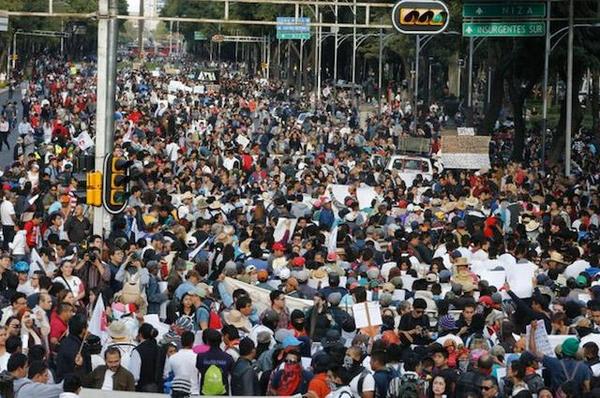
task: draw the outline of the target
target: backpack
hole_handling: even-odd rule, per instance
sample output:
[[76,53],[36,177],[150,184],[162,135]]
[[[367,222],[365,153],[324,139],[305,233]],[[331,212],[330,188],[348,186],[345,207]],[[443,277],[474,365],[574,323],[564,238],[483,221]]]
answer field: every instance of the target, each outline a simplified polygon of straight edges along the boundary
[[12,398],[15,396],[14,387],[14,378],[11,374],[6,371],[0,372],[0,396],[3,398]]
[[140,275],[136,274],[132,275],[126,272],[126,277],[121,291],[120,300],[123,304],[137,304],[142,300],[141,291]]
[[226,392],[226,388],[223,382],[223,375],[220,367],[214,364],[209,366],[203,377],[202,389],[201,391],[203,395],[213,396],[218,395],[224,395]]
[[559,386],[555,394],[555,398],[566,398],[569,396],[563,390],[574,390],[580,391],[580,387],[575,384],[573,380],[581,363],[582,362],[577,362],[577,363],[571,374],[569,375],[564,364],[564,361],[560,361],[561,366],[564,374],[567,380]]
[[208,328],[220,330],[223,326],[221,319],[221,318],[215,309],[211,306],[209,307],[208,305],[202,304],[202,307],[206,309],[208,311],[209,315]]
[[392,379],[388,388],[387,398],[418,398],[421,396],[420,391],[419,380],[413,377],[403,375],[403,376]]
[[383,398],[390,397],[389,392],[389,387],[392,381],[399,378],[398,374],[396,370],[391,368],[388,368],[374,372],[373,376],[375,381],[375,398]]
[[357,391],[358,395],[362,397],[363,391],[363,387],[364,381],[367,375],[371,373],[370,372],[368,369],[364,368],[363,369],[360,374],[360,376],[357,383]]

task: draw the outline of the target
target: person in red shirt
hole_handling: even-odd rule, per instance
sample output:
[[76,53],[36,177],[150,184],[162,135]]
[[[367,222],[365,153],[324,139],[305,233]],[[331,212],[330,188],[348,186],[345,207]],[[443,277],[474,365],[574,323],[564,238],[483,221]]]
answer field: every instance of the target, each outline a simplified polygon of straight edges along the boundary
[[42,215],[39,213],[35,213],[33,217],[30,221],[26,222],[24,228],[26,232],[26,243],[30,249],[36,248],[41,241],[40,225],[42,221]]
[[310,381],[308,385],[308,391],[313,394],[319,398],[325,398],[331,391],[328,381],[328,377],[327,372],[330,366],[331,358],[326,354],[322,354],[317,356],[313,359],[312,365],[314,372],[314,377]]
[[50,321],[50,330],[49,339],[50,347],[55,349],[58,344],[67,332],[69,320],[71,319],[74,314],[74,308],[72,304],[66,303],[62,303],[58,304],[57,308],[51,312]]

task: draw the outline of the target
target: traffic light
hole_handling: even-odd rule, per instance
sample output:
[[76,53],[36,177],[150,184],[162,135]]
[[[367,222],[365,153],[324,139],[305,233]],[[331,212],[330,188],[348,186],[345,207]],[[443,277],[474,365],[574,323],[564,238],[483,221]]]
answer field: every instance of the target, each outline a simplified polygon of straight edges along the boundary
[[87,172],[86,179],[87,183],[86,192],[86,204],[92,206],[98,207],[102,206],[102,172],[98,171]]
[[104,170],[104,180],[103,203],[106,210],[112,214],[117,214],[123,211],[126,207],[129,194],[129,168],[132,162],[123,157],[118,157],[111,154],[105,157]]
[[394,26],[399,32],[407,34],[434,34],[443,32],[449,23],[449,14],[447,6],[440,0],[423,0],[419,1],[413,0],[402,0],[394,6],[392,13],[392,21]]

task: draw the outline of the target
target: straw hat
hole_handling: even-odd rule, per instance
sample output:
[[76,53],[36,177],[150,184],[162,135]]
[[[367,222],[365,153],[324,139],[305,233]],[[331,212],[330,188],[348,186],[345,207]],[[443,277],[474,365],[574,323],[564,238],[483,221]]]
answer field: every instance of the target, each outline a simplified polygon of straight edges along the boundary
[[465,257],[459,257],[454,260],[454,265],[457,266],[469,266],[469,262],[467,258]]
[[121,321],[114,321],[109,325],[108,330],[109,336],[114,340],[126,339],[130,337],[129,332],[125,323]]
[[252,327],[248,319],[243,316],[241,312],[235,309],[233,309],[226,313],[224,317],[227,324],[232,325],[239,329],[242,329],[246,331],[250,331]]
[[468,206],[470,207],[474,207],[478,206],[479,202],[479,200],[475,197],[472,196],[468,198],[463,202]]
[[440,211],[444,213],[449,213],[455,210],[457,203],[455,202],[447,202],[440,207]]
[[313,270],[311,273],[311,277],[315,279],[324,279],[328,277],[326,270],[324,268],[320,268],[316,270]]
[[540,225],[540,223],[533,219],[532,219],[527,223],[525,225],[526,232],[533,232],[538,230]]
[[553,250],[550,254],[550,257],[546,259],[544,259],[544,262],[549,262],[551,261],[562,264],[566,264],[566,262],[564,260],[563,255],[558,252],[554,251]]
[[194,195],[189,191],[187,191],[182,195],[181,195],[180,199],[181,201],[188,200],[192,200],[194,199]]
[[202,210],[208,208],[209,205],[208,204],[205,197],[201,197],[197,200],[196,204],[197,208]]

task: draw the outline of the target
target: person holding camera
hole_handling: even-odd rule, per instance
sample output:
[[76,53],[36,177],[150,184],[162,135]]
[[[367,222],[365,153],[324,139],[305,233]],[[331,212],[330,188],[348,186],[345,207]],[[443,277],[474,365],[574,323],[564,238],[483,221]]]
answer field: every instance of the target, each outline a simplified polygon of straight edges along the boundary
[[87,250],[77,264],[75,268],[77,274],[88,290],[99,288],[101,290],[109,284],[110,282],[111,275],[109,266],[101,260],[100,250],[95,247],[92,247]]

